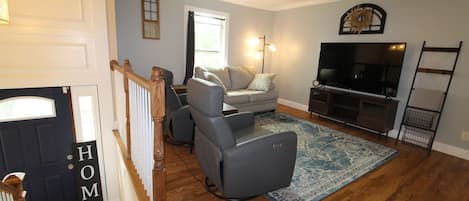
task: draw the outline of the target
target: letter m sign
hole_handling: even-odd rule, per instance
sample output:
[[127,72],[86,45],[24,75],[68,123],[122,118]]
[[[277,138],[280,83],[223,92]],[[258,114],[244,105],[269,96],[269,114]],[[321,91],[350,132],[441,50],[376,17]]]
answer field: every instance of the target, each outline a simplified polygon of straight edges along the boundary
[[103,201],[98,159],[96,147],[96,141],[91,141],[87,142],[79,143],[74,144],[74,164],[75,176],[79,201]]

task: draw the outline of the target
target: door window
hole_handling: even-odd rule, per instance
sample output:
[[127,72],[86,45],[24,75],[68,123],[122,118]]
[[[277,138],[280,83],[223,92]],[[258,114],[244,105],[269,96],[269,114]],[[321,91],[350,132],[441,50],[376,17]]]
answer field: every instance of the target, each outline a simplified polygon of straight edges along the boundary
[[17,97],[9,98],[0,100],[0,122],[7,122],[25,120],[40,119],[47,118],[56,117],[55,101],[52,99],[42,97],[34,96],[21,96]]

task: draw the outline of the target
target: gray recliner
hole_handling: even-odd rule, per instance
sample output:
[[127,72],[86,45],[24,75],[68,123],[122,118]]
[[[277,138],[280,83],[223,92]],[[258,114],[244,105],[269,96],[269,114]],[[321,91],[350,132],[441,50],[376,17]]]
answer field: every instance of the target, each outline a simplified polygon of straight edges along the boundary
[[195,122],[195,152],[202,170],[209,181],[215,185],[222,197],[227,198],[245,198],[260,195],[280,188],[289,187],[294,169],[296,157],[297,137],[294,132],[273,133],[267,130],[255,127],[253,113],[238,113],[226,116],[222,115],[223,92],[222,88],[210,82],[196,78],[188,80],[188,94],[187,98],[192,116]]
[[175,91],[173,87],[173,76],[172,72],[166,69],[160,68],[163,72],[165,84],[165,110],[164,129],[165,133],[169,138],[171,142],[186,144],[193,144],[194,123],[190,115],[190,112],[186,100],[186,94],[182,94],[178,95]]

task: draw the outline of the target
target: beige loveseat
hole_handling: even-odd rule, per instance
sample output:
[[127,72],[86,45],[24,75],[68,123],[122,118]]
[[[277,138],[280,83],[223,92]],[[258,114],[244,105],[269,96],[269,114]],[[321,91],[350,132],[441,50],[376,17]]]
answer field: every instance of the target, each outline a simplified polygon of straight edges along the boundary
[[271,111],[276,109],[278,94],[272,82],[276,74],[255,74],[248,69],[243,67],[225,67],[221,69],[212,69],[201,67],[196,67],[194,77],[199,78],[213,82],[225,89],[224,102],[238,108],[240,112],[246,111],[255,112]]

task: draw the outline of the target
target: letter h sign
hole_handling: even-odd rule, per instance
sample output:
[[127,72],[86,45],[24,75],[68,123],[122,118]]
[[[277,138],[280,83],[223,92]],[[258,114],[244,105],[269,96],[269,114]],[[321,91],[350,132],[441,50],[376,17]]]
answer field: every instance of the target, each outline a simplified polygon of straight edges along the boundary
[[88,141],[90,142],[76,143],[74,145],[74,166],[77,192],[79,201],[103,201],[102,190],[101,186],[99,166],[97,153],[96,146],[96,141]]

